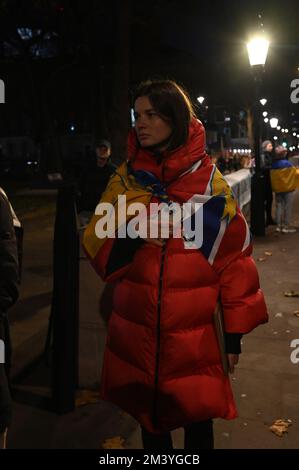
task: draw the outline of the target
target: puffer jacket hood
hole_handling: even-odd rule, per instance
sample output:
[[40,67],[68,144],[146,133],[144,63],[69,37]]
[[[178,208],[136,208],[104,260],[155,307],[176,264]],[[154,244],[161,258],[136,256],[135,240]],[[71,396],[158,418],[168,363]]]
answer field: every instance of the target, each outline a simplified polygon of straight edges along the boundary
[[[188,141],[183,145],[172,151],[165,151],[159,155],[160,159],[152,152],[142,148],[139,145],[135,129],[131,129],[128,139],[128,158],[135,169],[141,169],[150,171],[159,179],[165,183],[169,183],[174,180],[183,173],[192,167],[198,160],[203,160],[209,163],[210,159],[205,151],[206,140],[205,139],[205,129],[201,122],[194,117],[190,123]],[[162,157],[162,165],[160,164]]]

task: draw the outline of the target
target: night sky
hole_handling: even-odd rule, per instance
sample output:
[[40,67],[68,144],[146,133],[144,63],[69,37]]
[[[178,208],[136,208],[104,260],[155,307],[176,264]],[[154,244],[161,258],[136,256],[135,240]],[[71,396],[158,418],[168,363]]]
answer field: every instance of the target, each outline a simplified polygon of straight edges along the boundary
[[[290,81],[299,76],[299,30],[298,26],[299,6],[295,0],[278,1],[274,0],[261,1],[229,0],[219,2],[195,0],[155,0],[149,1],[131,0],[130,41],[130,85],[131,89],[138,81],[151,77],[172,78],[184,84],[193,99],[204,94],[207,103],[242,108],[252,100],[252,78],[246,48],[246,42],[251,33],[255,32],[259,24],[257,15],[261,13],[265,31],[271,42],[264,77],[263,93],[269,100],[269,111],[284,115],[283,119],[288,120],[292,112],[298,114],[297,105],[290,104]],[[108,87],[110,83],[116,48],[116,32],[118,0],[55,1],[11,1],[1,2],[9,6],[0,13],[0,40],[15,44],[18,38],[15,32],[17,26],[40,28],[57,32],[57,37],[52,39],[49,48],[56,42],[60,48],[57,59],[33,60],[31,65],[47,72],[71,59],[77,54],[76,60],[84,62],[84,54],[98,61],[104,67]],[[5,73],[9,61],[0,57],[1,70]],[[16,59],[14,63],[29,62],[28,56]],[[42,5],[51,5],[48,9]]]

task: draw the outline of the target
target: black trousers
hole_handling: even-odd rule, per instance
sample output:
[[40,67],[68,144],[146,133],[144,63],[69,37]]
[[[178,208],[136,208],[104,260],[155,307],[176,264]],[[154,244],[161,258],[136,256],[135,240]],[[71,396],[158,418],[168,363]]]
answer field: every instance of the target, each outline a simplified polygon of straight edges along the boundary
[[[190,424],[190,425],[184,427],[184,449],[205,450],[214,448],[213,424],[212,420],[208,420]],[[153,434],[149,432],[142,427],[141,429],[143,448],[149,450],[153,450],[157,449],[162,450],[169,450],[173,449],[172,438],[170,432],[161,434]]]
[[264,200],[266,216],[266,223],[268,224],[272,222],[272,208],[273,196],[272,187],[271,183],[270,170],[266,169],[265,171],[264,169]]

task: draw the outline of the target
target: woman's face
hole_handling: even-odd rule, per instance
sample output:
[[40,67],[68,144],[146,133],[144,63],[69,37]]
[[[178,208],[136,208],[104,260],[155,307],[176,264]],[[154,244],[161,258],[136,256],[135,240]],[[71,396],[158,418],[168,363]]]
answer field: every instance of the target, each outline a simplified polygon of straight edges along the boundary
[[140,145],[145,148],[150,147],[148,148],[154,147],[160,150],[164,150],[166,148],[168,139],[171,136],[172,130],[169,124],[159,116],[159,115],[153,108],[147,96],[143,96],[136,99],[134,108],[135,120],[135,128]]

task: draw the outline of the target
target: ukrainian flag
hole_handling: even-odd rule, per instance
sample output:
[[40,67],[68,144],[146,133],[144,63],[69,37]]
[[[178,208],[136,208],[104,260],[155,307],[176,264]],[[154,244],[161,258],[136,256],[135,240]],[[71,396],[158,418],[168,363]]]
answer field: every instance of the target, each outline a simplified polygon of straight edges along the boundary
[[278,160],[273,162],[270,174],[271,174],[271,182],[272,188],[274,192],[289,192],[299,188],[299,169],[296,169],[287,159]]

